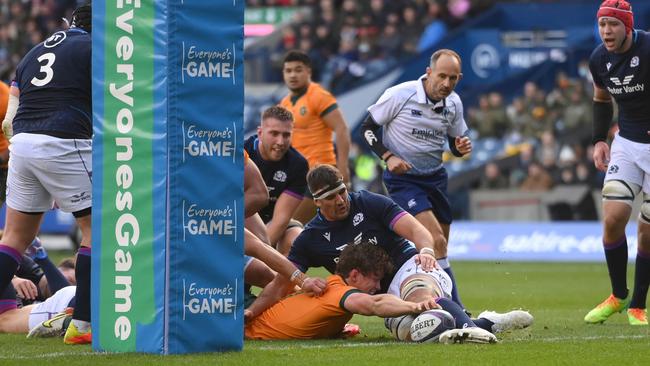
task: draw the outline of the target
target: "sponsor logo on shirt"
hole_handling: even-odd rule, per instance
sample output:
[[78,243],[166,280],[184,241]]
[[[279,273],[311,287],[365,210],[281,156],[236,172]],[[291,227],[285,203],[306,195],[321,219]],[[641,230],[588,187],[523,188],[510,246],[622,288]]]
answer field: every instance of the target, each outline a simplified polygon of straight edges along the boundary
[[331,235],[330,232],[327,232],[322,235],[327,239],[327,240],[329,243]]
[[443,131],[435,130],[421,129],[413,128],[412,131],[412,135],[416,138],[422,140],[431,140],[444,137],[444,133]]
[[631,60],[630,65],[630,67],[637,67],[639,64],[639,58],[638,56],[634,56]]
[[624,93],[628,93],[643,92],[645,88],[644,83],[638,83],[635,85],[629,85],[633,79],[635,75],[626,75],[622,81],[617,77],[611,77],[610,80],[616,87],[612,87],[608,86],[607,89],[611,95],[619,95]]
[[411,113],[413,117],[414,116],[421,117],[423,115],[422,111],[414,109],[411,109]]

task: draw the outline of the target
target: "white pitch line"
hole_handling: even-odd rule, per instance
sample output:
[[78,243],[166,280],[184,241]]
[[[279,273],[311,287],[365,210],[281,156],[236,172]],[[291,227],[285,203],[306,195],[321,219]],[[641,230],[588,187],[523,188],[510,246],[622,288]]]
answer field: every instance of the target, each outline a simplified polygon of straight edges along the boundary
[[[309,349],[349,348],[376,347],[380,347],[389,345],[412,346],[417,346],[417,343],[403,343],[395,341],[388,341],[386,342],[360,343],[328,344],[299,344],[287,346],[269,346],[255,347],[250,349],[269,350],[271,351],[276,350]],[[560,337],[509,339],[502,343],[518,343],[523,342],[556,343],[570,341],[589,341],[603,339],[618,339],[622,340],[631,339],[644,339],[648,337],[647,335],[631,335],[609,336],[604,335],[600,336],[574,337]]]
[[[251,350],[279,351],[301,349],[320,349],[343,348],[380,347],[389,345],[404,346],[420,346],[416,343],[403,343],[395,341],[387,341],[385,342],[361,343],[320,344],[298,344],[287,346],[272,346],[250,347]],[[555,343],[569,341],[587,341],[603,339],[618,339],[622,340],[631,339],[644,339],[648,337],[647,335],[629,335],[609,336],[603,335],[601,336],[573,337],[558,337],[519,339],[508,340],[504,343],[534,342]],[[58,352],[54,353],[50,353],[30,356],[0,355],[0,360],[38,359],[59,357],[76,356],[94,356],[115,355],[115,353],[97,352]]]
[[54,353],[50,353],[34,355],[4,355],[0,354],[0,360],[8,360],[31,359],[40,359],[61,357],[74,356],[100,356],[109,355],[109,353],[101,352],[56,352]]

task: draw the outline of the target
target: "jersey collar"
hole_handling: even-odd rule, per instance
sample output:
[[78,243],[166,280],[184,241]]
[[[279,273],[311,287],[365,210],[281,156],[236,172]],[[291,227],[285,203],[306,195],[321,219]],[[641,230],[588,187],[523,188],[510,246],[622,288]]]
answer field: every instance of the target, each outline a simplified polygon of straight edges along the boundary
[[432,111],[433,109],[436,113],[440,113],[446,105],[445,97],[439,101],[435,102],[429,99],[424,89],[423,82],[426,79],[427,75],[425,74],[418,78],[416,87],[417,93],[417,99],[418,103],[423,104],[433,104]]

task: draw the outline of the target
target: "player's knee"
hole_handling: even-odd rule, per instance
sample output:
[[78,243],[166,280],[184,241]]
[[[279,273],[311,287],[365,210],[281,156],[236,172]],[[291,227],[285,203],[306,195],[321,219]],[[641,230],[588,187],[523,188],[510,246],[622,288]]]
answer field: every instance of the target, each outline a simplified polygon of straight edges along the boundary
[[650,194],[644,193],[643,196],[643,202],[640,208],[639,216],[639,220],[644,223],[650,225]]
[[622,202],[632,206],[632,205],[637,194],[641,191],[641,187],[635,184],[630,183],[620,180],[609,180],[604,183],[602,193],[603,201],[613,201]]

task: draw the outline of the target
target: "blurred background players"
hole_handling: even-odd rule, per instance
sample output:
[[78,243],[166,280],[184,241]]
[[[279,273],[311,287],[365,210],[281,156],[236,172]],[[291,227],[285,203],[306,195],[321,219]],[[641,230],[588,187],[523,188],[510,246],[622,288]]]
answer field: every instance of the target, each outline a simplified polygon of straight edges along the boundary
[[[616,312],[626,309],[630,325],[647,325],[646,300],[650,278],[650,106],[650,90],[645,84],[650,85],[650,34],[641,30],[635,30],[632,9],[629,3],[623,0],[607,0],[602,2],[597,14],[598,28],[602,43],[592,53],[589,64],[594,84],[593,115],[593,157],[596,168],[607,173],[602,191],[603,203],[603,244],[613,293],[604,301],[586,315],[584,319],[587,323],[600,323]],[[638,242],[633,294],[629,300],[626,279],[627,274],[628,248],[625,228],[629,220],[635,198],[642,191],[643,199],[638,220]],[[606,141],[613,115],[612,98],[617,102],[619,130],[612,141],[611,150]]]
[[82,240],[76,263],[76,305],[72,322],[63,341],[68,344],[82,344],[91,342],[90,318],[90,280],[92,165],[91,54],[91,8],[89,4],[77,8],[73,14],[71,26],[68,30],[54,33],[48,39],[34,47],[18,65],[11,88],[8,108],[3,124],[5,135],[11,139],[11,162],[8,175],[7,215],[4,233],[0,247],[0,307],[11,307],[11,301],[7,295],[7,286],[20,262],[21,254],[36,236],[44,212],[52,208],[54,202],[62,210],[73,214],[82,233]]
[[[452,153],[459,157],[471,152],[472,147],[463,113],[463,107],[460,97],[453,90],[462,77],[460,56],[452,50],[442,49],[433,53],[425,73],[417,80],[400,84],[386,90],[376,103],[368,108],[369,114],[363,124],[362,130],[364,139],[377,156],[386,162],[384,182],[392,199],[413,216],[432,234],[435,244],[435,257],[454,283],[454,277],[447,256],[447,245],[452,217],[452,212],[447,193],[448,176],[442,162],[442,154],[448,141]],[[463,307],[455,285],[452,299]],[[383,126],[383,134],[380,140],[375,134]]]
[[280,106],[274,106],[267,109],[262,113],[260,126],[258,127],[256,136],[251,136],[245,143],[244,147],[251,159],[257,166],[261,173],[268,190],[269,202],[267,206],[261,209],[259,213],[266,226],[269,243],[286,257],[293,241],[302,229],[302,224],[292,218],[304,197],[307,185],[305,179],[308,169],[308,164],[304,157],[291,146],[293,127],[293,118],[292,113]]
[[[290,111],[293,115],[295,124],[292,142],[293,147],[305,157],[309,163],[310,169],[319,164],[328,164],[337,166],[341,172],[345,183],[349,186],[350,180],[350,174],[348,166],[348,158],[350,146],[350,135],[348,127],[338,107],[337,102],[333,95],[326,90],[320,85],[311,81],[312,69],[311,60],[307,54],[299,51],[290,51],[285,56],[283,62],[283,75],[284,81],[290,93],[281,100],[280,105]],[[294,216],[298,220],[304,224],[314,217],[316,208],[312,199],[308,198],[303,200]],[[332,132],[336,135],[336,154],[334,150]]]

